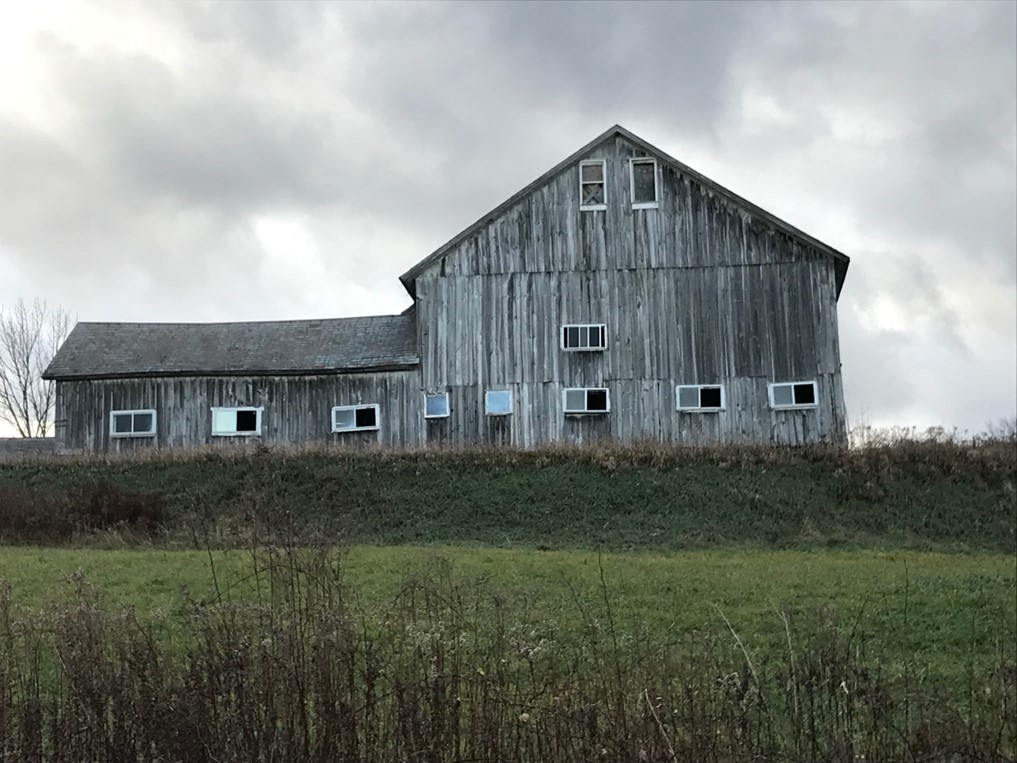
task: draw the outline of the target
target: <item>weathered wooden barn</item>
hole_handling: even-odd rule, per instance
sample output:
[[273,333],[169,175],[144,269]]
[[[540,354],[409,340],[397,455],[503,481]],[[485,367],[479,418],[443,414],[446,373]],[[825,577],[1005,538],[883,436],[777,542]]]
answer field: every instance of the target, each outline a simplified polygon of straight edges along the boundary
[[401,315],[326,320],[213,324],[78,324],[45,373],[57,382],[56,432],[62,450],[98,451],[235,442],[413,445],[490,443],[532,446],[544,443],[651,439],[672,442],[754,441],[793,444],[846,439],[836,307],[849,258],[718,185],[623,128],[615,125],[400,276],[413,304]]

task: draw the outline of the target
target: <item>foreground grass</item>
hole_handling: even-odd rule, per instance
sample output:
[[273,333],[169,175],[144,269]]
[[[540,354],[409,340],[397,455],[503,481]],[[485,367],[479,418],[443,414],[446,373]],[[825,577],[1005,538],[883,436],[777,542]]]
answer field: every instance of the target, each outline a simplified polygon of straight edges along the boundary
[[[912,669],[959,685],[972,671],[986,671],[1001,655],[1017,652],[1017,568],[1009,555],[855,551],[796,552],[735,550],[658,555],[465,548],[356,547],[344,554],[343,574],[364,610],[380,614],[391,608],[408,580],[440,573],[462,587],[494,591],[503,602],[505,616],[559,630],[564,637],[578,630],[585,616],[605,620],[609,613],[617,627],[628,634],[643,628],[660,635],[701,631],[730,636],[725,617],[749,651],[762,658],[780,653],[787,645],[783,616],[802,621],[814,619],[820,610],[837,619],[839,628],[873,659],[898,671],[907,663]],[[74,593],[73,575],[80,569],[108,607],[134,607],[142,617],[180,611],[185,590],[193,601],[250,600],[254,595],[253,564],[265,564],[268,552],[136,550],[5,548],[0,551],[0,578],[12,584],[14,605],[24,611],[70,600]]]

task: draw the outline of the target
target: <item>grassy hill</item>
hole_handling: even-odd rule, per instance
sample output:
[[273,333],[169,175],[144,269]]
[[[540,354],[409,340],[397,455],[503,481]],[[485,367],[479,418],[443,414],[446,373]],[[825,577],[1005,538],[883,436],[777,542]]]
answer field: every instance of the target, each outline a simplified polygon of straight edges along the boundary
[[10,542],[62,543],[81,539],[83,530],[162,528],[154,535],[171,544],[210,540],[214,545],[242,545],[266,537],[320,535],[354,544],[438,544],[623,551],[663,551],[725,547],[809,549],[828,547],[1011,552],[1016,549],[1017,444],[997,440],[976,444],[952,442],[905,442],[857,450],[732,446],[698,449],[645,445],[629,447],[400,452],[350,452],[338,450],[207,450],[153,454],[142,458],[45,458],[0,463],[0,537]]

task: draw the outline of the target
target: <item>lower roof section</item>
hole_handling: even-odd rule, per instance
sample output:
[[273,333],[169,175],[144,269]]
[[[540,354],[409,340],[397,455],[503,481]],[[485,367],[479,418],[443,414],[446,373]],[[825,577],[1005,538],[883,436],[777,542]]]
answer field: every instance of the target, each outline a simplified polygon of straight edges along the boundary
[[200,375],[275,375],[361,372],[410,368],[419,363],[416,347],[415,314],[332,319],[231,323],[78,323],[45,371],[44,379],[113,378]]

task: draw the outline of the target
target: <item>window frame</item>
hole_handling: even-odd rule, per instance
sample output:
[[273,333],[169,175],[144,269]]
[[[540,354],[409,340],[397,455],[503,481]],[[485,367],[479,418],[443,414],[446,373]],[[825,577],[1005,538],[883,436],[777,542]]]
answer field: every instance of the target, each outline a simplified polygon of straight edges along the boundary
[[[563,415],[567,416],[580,415],[608,415],[611,411],[610,389],[606,387],[569,387],[562,390],[562,407]],[[589,407],[588,393],[592,391],[600,391],[604,392],[606,405],[604,409],[591,410]],[[568,393],[579,391],[586,393],[584,398],[585,402],[585,407],[581,410],[568,408],[567,399]]]
[[[580,204],[579,208],[581,212],[588,211],[603,211],[607,209],[607,162],[603,159],[585,160],[579,162],[579,200]],[[595,204],[583,204],[583,197],[584,185],[591,184],[596,181],[583,181],[583,166],[601,165],[602,169],[602,180],[600,181],[603,191],[603,202]]]
[[[633,210],[644,209],[655,209],[659,208],[660,196],[660,181],[658,163],[656,158],[648,157],[634,157],[629,160],[630,190],[630,195],[631,207]],[[635,177],[634,169],[636,164],[652,164],[653,168],[654,184],[654,200],[651,202],[635,202]]]
[[[338,434],[357,432],[380,431],[380,404],[353,404],[351,405],[341,405],[332,407],[330,415],[331,433]],[[374,409],[374,426],[366,427],[356,426],[356,410]],[[338,428],[336,424],[336,413],[339,411],[354,411],[354,427]]]
[[[562,324],[560,328],[560,347],[563,352],[604,352],[608,349],[607,338],[607,324],[603,323],[575,323],[573,324]],[[571,328],[587,329],[587,340],[588,338],[588,329],[593,328],[597,328],[600,330],[603,344],[602,346],[574,347],[567,347],[566,342],[567,330]]]
[[[261,437],[263,428],[263,419],[264,407],[248,406],[214,406],[210,408],[211,414],[211,436],[216,437]],[[234,413],[253,411],[256,415],[256,429],[252,431],[215,431],[215,415],[217,411],[230,411]]]
[[[724,384],[678,384],[675,388],[675,397],[676,411],[683,413],[718,413],[726,410],[726,392]],[[704,388],[709,389],[720,389],[720,407],[707,406],[707,407],[702,406],[701,393]],[[699,405],[695,407],[683,407],[681,404],[681,389],[696,389],[699,393]]]
[[[816,380],[803,380],[787,382],[774,382],[768,383],[768,401],[771,409],[776,410],[805,410],[814,409],[819,407],[818,386]],[[813,393],[813,403],[806,403],[776,404],[774,400],[774,389],[777,387],[792,387],[792,402],[795,398],[794,388],[798,385],[812,385]]]
[[[489,389],[485,390],[484,403],[484,410],[485,416],[511,416],[514,412],[514,403],[512,390],[508,388],[499,388],[497,389]],[[491,412],[488,398],[493,393],[505,393],[508,397],[508,410],[503,412]]]
[[[448,392],[424,392],[424,420],[432,420],[450,418],[450,401]],[[428,408],[427,404],[429,398],[437,398],[439,397],[444,398],[445,404],[445,413],[441,414],[428,414]]]
[[[109,428],[109,437],[119,439],[156,437],[157,433],[157,413],[155,409],[119,409],[110,411]],[[152,418],[151,431],[141,432],[134,431],[134,417],[138,414],[150,414]],[[132,432],[119,432],[115,431],[115,421],[117,416],[123,416],[126,415],[131,415]]]

